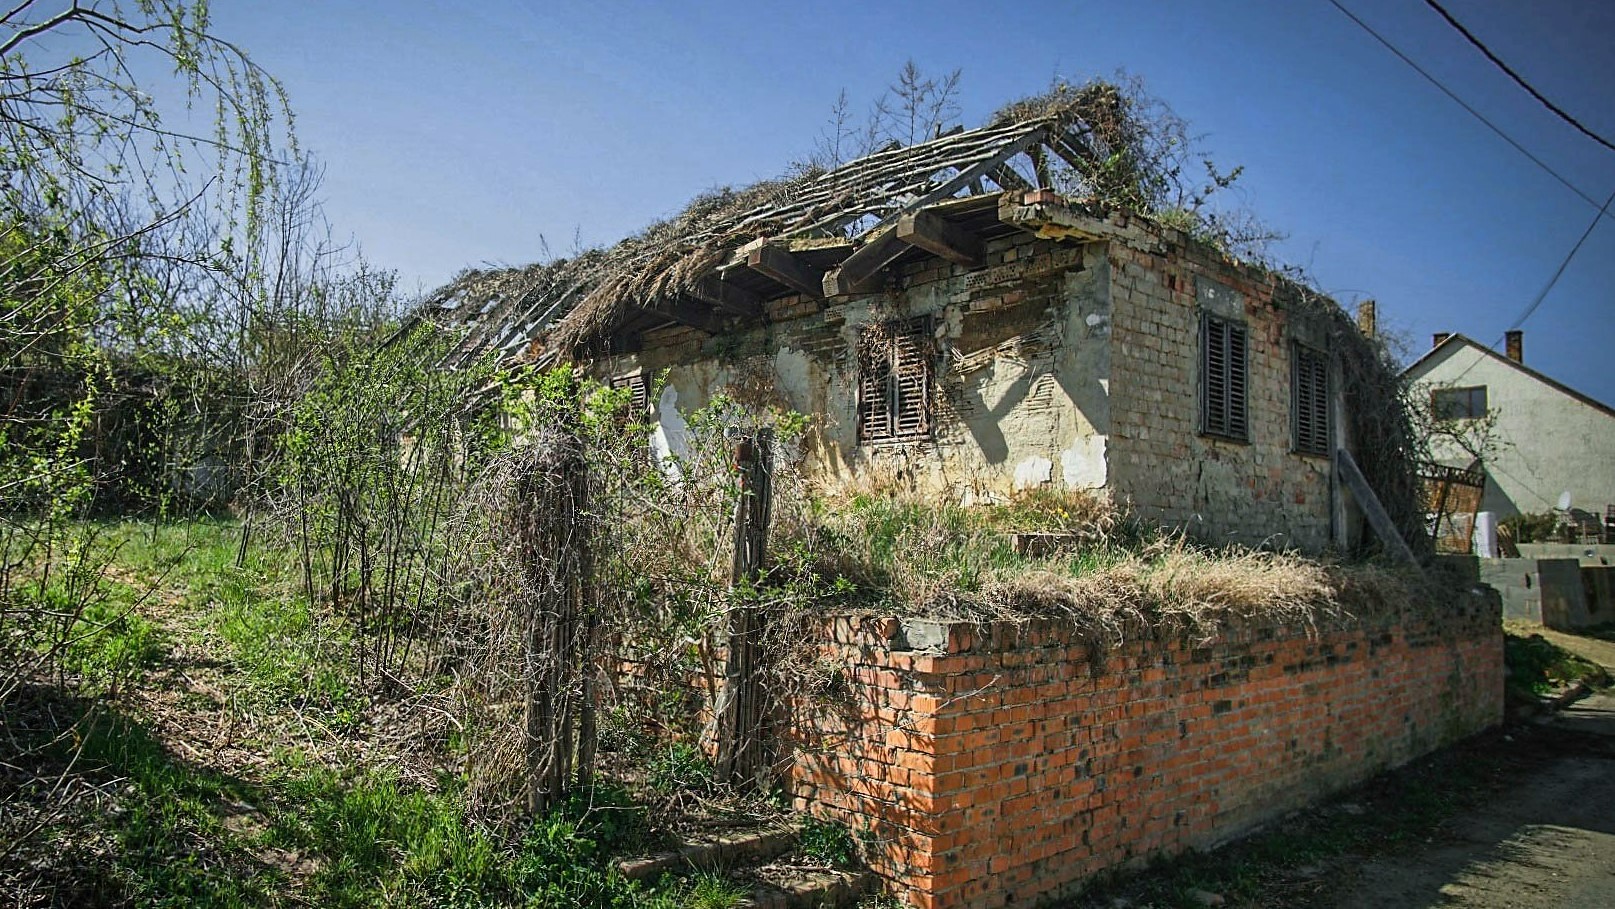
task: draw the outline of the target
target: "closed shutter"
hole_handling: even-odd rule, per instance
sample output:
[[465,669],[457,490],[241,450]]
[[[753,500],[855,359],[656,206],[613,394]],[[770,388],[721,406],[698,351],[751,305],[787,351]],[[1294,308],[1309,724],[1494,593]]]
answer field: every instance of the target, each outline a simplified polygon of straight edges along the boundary
[[1202,317],[1201,398],[1202,433],[1247,442],[1249,433],[1247,405],[1248,337],[1246,328],[1241,324],[1207,315]]
[[1297,344],[1292,346],[1292,384],[1294,431],[1294,451],[1304,454],[1328,455],[1330,450],[1330,420],[1328,366],[1327,356],[1316,350]]
[[864,442],[924,439],[931,433],[931,403],[933,371],[930,319],[883,323],[867,329],[859,354],[859,438]]
[[630,406],[631,412],[637,415],[646,415],[650,414],[649,384],[646,376],[642,372],[630,375],[620,376],[610,379],[610,386],[614,389],[628,389],[630,394]]

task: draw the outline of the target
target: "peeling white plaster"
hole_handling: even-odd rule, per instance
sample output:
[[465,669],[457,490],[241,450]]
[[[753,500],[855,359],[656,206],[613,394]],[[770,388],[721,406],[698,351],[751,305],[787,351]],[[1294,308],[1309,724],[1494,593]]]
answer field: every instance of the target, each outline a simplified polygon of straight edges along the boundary
[[1051,481],[1053,464],[1049,459],[1038,456],[1034,456],[1024,460],[1017,466],[1014,477],[1014,486],[1017,491],[1028,489],[1048,483]]
[[1086,316],[1084,321],[1088,328],[1090,337],[1108,337],[1110,325],[1108,317],[1097,312]]
[[1106,436],[1092,435],[1077,438],[1061,455],[1062,478],[1067,488],[1082,489],[1096,489],[1104,487],[1107,482]]
[[783,346],[775,355],[775,374],[778,385],[793,400],[800,398],[805,399],[814,385],[810,361],[805,353]]
[[692,454],[688,424],[677,409],[678,391],[669,383],[664,388],[659,399],[657,424],[650,439],[651,447],[665,475],[673,482],[680,482],[683,478],[680,462],[689,460]]

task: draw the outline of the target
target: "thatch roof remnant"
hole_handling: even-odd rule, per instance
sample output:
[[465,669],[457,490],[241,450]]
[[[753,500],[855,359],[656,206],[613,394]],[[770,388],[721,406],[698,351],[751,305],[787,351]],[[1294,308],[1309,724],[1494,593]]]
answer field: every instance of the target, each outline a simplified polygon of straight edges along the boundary
[[966,265],[980,260],[980,237],[954,219],[990,209],[1001,192],[1050,188],[1058,171],[1068,192],[1100,172],[1126,137],[1118,133],[1116,88],[1100,81],[1079,89],[1061,90],[1004,108],[987,127],[956,131],[916,145],[888,148],[833,169],[702,195],[680,214],[608,249],[524,268],[468,271],[427,299],[416,316],[467,330],[451,366],[491,351],[507,359],[543,364],[600,348],[606,340],[677,323],[711,333],[763,319],[763,301],[789,293],[825,298],[880,289],[887,268],[908,254],[935,254]]

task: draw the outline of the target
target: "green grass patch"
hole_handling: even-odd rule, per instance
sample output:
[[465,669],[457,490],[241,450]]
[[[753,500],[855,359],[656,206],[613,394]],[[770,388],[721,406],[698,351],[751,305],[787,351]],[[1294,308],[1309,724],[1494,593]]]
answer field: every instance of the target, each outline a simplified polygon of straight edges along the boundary
[[568,809],[534,823],[514,846],[498,833],[467,821],[455,796],[415,791],[386,776],[373,774],[349,780],[321,769],[284,780],[289,809],[278,818],[269,836],[273,844],[319,856],[322,864],[304,895],[320,906],[361,907],[396,905],[403,901],[435,907],[511,906],[536,907],[677,907],[679,892],[652,892],[622,877],[610,863],[611,846],[625,835],[623,813],[603,809],[620,798],[608,792],[579,797]]
[[849,868],[854,866],[858,861],[857,849],[851,834],[844,824],[810,818],[803,823],[799,838],[799,848],[802,853],[835,868]]
[[1537,634],[1521,634],[1505,631],[1505,660],[1508,690],[1511,695],[1529,700],[1546,695],[1572,682],[1581,681],[1596,688],[1610,684],[1608,673],[1598,665],[1575,655]]
[[64,667],[79,675],[89,692],[107,691],[127,682],[137,682],[144,670],[156,662],[163,652],[159,631],[153,624],[136,613],[132,604],[97,601],[86,606],[75,623],[63,660]]
[[[102,712],[79,716],[78,734],[58,741],[43,756],[105,786],[111,802],[99,803],[90,817],[67,812],[43,832],[56,854],[73,857],[64,862],[71,886],[89,887],[101,904],[161,907],[248,907],[270,905],[286,886],[285,874],[257,858],[252,835],[232,832],[226,819],[263,802],[263,795],[247,783],[201,768],[168,750],[141,724],[117,713]],[[113,848],[84,855],[82,841],[98,829],[110,837]]]

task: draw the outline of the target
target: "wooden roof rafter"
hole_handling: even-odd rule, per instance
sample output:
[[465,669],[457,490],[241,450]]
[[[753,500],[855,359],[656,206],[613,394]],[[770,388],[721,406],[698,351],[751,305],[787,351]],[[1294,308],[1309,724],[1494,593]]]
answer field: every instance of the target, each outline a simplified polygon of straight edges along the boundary
[[612,332],[637,330],[655,319],[716,333],[766,318],[765,301],[789,293],[816,299],[879,290],[891,265],[917,251],[975,268],[985,260],[982,213],[950,207],[951,202],[1049,188],[1055,161],[1080,169],[1092,161],[1084,138],[1057,114],[955,132],[912,146],[887,148],[829,171],[705,197],[677,217],[613,247],[566,261],[520,269],[471,273],[427,303],[425,317],[466,327],[464,358],[486,351],[538,350],[554,345],[571,350]]

